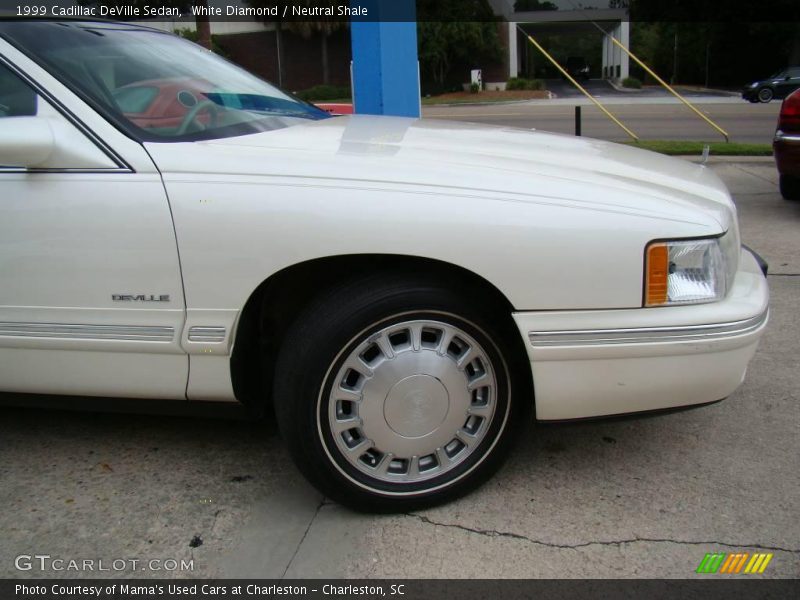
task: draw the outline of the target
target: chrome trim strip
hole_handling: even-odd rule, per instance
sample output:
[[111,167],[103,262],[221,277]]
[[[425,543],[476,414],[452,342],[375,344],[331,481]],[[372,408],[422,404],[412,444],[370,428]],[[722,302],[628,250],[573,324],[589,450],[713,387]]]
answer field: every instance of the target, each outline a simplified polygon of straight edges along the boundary
[[188,341],[193,342],[220,343],[224,341],[226,333],[226,327],[198,326],[192,326],[188,332]]
[[0,322],[0,337],[48,338],[92,340],[131,341],[171,342],[174,340],[175,328],[167,326],[106,325],[61,324],[55,323],[18,323]]
[[774,140],[775,141],[800,142],[800,135],[787,134],[781,130],[777,130],[775,135]]
[[703,341],[746,334],[757,330],[763,326],[768,319],[769,310],[765,310],[763,313],[749,319],[727,323],[666,327],[590,330],[534,331],[529,332],[530,343],[535,347],[574,346],[586,346],[616,344],[676,342],[683,341]]

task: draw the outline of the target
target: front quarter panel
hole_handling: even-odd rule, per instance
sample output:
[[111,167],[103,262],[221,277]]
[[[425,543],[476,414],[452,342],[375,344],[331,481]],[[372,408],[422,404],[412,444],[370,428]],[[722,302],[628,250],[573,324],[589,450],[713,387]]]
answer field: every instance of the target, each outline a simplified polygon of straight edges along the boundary
[[[225,162],[235,158],[207,148],[208,173],[163,172],[174,216],[180,250],[188,308],[223,310],[240,309],[257,286],[271,275],[293,264],[328,256],[374,254],[406,255],[434,259],[462,267],[493,283],[518,310],[631,308],[641,305],[643,251],[648,241],[658,238],[719,234],[719,225],[708,218],[695,222],[640,214],[545,196],[488,190],[487,180],[463,172],[460,186],[402,183],[426,167],[393,162],[391,157],[333,157],[326,164],[297,167],[306,158],[279,151],[259,151],[257,158],[271,175],[223,175]],[[181,152],[204,150],[183,144],[150,148],[157,162],[177,163]],[[582,187],[565,182],[563,189]],[[441,167],[443,176],[453,175]]]

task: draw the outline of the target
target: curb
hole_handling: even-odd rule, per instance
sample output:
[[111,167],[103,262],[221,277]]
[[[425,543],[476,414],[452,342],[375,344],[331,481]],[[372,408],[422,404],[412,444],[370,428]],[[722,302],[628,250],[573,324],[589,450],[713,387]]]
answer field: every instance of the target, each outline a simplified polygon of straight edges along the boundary
[[711,88],[688,86],[679,86],[682,90],[689,91],[695,93],[704,93],[740,98],[741,96],[741,92],[736,92],[728,90],[717,89]]
[[624,93],[640,93],[644,91],[642,88],[626,88],[616,83],[612,80],[608,79],[607,81],[616,91]]
[[[712,155],[708,157],[707,164],[719,163],[723,164],[728,163],[745,163],[768,164],[775,164],[774,156],[758,156],[738,155],[716,156]],[[674,157],[692,162],[699,163],[703,163],[703,157],[696,155],[673,155]]]
[[[672,87],[682,94],[685,92],[708,94],[713,96],[732,97],[740,97],[741,93],[728,90],[724,90],[711,88],[707,88],[700,86],[685,86],[680,85]],[[626,88],[610,79],[606,80],[616,91],[624,93],[636,93],[649,91],[649,88],[654,88],[663,89],[661,85],[656,86],[652,85],[644,86],[641,88]],[[688,99],[691,103],[691,98]]]
[[492,101],[480,102],[470,102],[450,103],[422,104],[423,110],[427,108],[452,107],[475,106],[493,106],[508,105],[523,104],[531,101],[532,100],[546,100],[543,98],[532,98],[534,99],[520,100],[509,100],[490,102]]

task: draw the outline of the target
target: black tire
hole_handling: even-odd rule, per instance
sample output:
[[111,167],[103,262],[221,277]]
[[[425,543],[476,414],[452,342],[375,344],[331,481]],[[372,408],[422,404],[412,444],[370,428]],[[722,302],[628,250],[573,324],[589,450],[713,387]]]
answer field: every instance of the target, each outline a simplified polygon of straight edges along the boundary
[[[273,399],[278,425],[296,464],[309,481],[327,497],[357,510],[372,512],[401,512],[441,503],[465,494],[480,485],[498,470],[522,427],[528,422],[533,403],[530,364],[520,335],[506,307],[491,303],[481,303],[472,288],[458,285],[443,285],[441,278],[396,274],[376,275],[358,279],[324,292],[305,308],[287,331],[277,361]],[[458,466],[426,481],[389,482],[371,477],[347,460],[343,450],[338,449],[329,421],[333,381],[348,356],[394,323],[404,323],[423,319],[433,319],[464,332],[484,349],[496,381],[496,403],[480,442],[475,442]],[[385,414],[388,396],[381,410]]]
[[800,200],[800,177],[795,177],[781,174],[779,178],[779,187],[782,197],[787,200]]
[[758,90],[757,95],[759,102],[764,103],[768,103],[772,100],[774,96],[774,92],[771,88],[767,87],[763,87]]

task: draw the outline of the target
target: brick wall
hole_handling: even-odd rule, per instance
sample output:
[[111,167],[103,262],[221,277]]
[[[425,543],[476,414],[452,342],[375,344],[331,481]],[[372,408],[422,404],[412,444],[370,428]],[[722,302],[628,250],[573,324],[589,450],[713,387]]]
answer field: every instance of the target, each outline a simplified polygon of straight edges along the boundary
[[[283,46],[283,73],[282,88],[291,91],[299,91],[323,83],[322,52],[321,39],[319,34],[306,39],[285,29],[282,34]],[[229,59],[274,84],[278,84],[278,67],[275,31],[257,32],[215,36],[215,41],[223,50]],[[333,85],[346,86],[350,84],[351,45],[349,28],[332,33],[328,39],[329,82]],[[505,82],[508,78],[508,27],[506,23],[497,23],[501,46],[501,57],[496,63],[481,63],[484,82]],[[468,72],[462,80],[467,82]]]
[[508,24],[504,22],[497,24],[498,34],[501,47],[501,58],[496,63],[489,63],[482,65],[482,78],[484,82],[504,82],[508,80],[509,66],[509,55]]
[[[278,84],[278,66],[276,40],[276,35],[274,31],[258,32],[215,36],[215,41],[225,53],[228,59],[274,84]],[[283,30],[282,35],[283,50],[282,83],[283,88],[290,91],[298,91],[323,83],[322,48],[321,36],[316,35],[306,39],[299,35]],[[350,84],[350,72],[351,50],[349,28],[332,33],[328,39],[329,84],[345,86]]]

